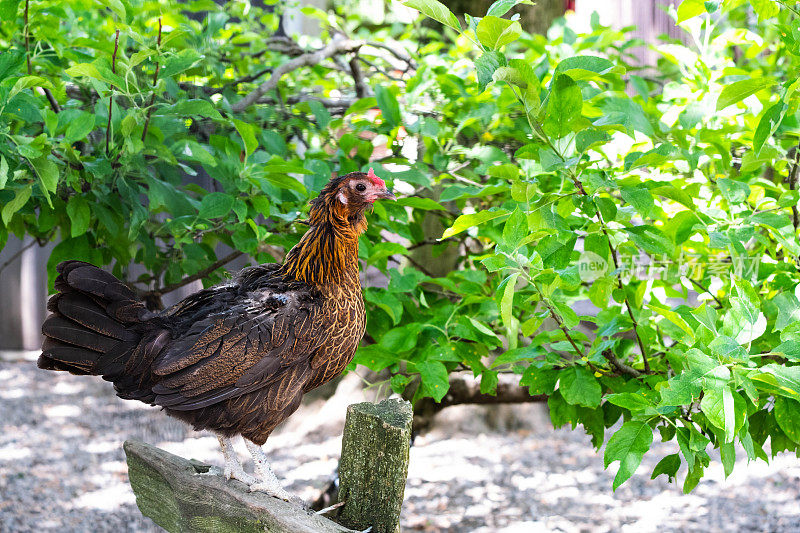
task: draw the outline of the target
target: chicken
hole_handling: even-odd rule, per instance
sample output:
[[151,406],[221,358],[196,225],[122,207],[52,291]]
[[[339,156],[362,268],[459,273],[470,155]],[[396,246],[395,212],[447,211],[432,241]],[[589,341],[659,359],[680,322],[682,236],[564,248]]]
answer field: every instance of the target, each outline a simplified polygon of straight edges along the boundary
[[[338,376],[350,362],[365,331],[365,313],[358,271],[358,238],[366,230],[365,209],[379,199],[395,199],[382,180],[370,169],[369,173],[355,172],[332,179],[311,203],[308,229],[298,244],[289,251],[283,264],[264,264],[243,269],[227,283],[199,291],[162,312],[149,312],[131,289],[109,273],[82,261],[64,261],[57,266],[56,293],[48,302],[49,316],[43,324],[44,342],[38,366],[43,369],[68,371],[75,374],[98,375],[113,383],[119,397],[163,407],[167,414],[189,423],[197,430],[210,430],[218,436],[225,460],[224,476],[241,480],[253,491],[263,491],[280,498],[290,499],[272,471],[261,447],[275,427],[297,409],[304,394]],[[231,438],[241,434],[254,460],[257,477],[246,474],[233,451]]]

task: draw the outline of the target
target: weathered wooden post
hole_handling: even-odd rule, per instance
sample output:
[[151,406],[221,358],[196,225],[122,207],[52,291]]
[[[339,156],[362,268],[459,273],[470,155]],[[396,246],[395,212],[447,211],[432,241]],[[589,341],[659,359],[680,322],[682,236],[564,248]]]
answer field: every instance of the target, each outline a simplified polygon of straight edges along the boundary
[[136,502],[141,512],[170,533],[196,532],[265,533],[356,533],[300,506],[258,492],[250,493],[245,485],[237,481],[226,481],[222,475],[208,475],[211,466],[186,460],[155,447],[136,441],[126,441],[123,446],[127,456],[130,483],[136,496]]
[[376,404],[366,402],[349,406],[345,423],[339,472],[340,482],[339,501],[344,503],[337,515],[337,521],[351,529],[362,530],[372,526],[371,533],[394,533],[399,530],[399,520],[407,475],[413,411],[410,403],[400,399],[388,399]]

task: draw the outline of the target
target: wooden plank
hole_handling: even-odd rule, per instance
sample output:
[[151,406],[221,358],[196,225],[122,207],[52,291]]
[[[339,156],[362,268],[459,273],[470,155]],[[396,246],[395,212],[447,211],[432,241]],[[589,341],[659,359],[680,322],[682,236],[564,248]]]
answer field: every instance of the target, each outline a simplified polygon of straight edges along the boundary
[[233,533],[350,533],[354,532],[296,504],[287,502],[260,492],[249,492],[246,485],[238,481],[227,481],[209,465],[187,460],[141,442],[128,440],[123,445],[127,458],[130,482],[136,497],[137,504],[142,513],[170,533],[196,532]]

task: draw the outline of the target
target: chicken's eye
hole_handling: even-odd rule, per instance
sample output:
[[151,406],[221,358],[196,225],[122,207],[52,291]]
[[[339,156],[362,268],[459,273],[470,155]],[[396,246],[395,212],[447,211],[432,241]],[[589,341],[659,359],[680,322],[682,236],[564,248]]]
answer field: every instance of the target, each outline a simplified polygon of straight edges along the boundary
[[362,192],[366,190],[366,185],[362,184],[364,183],[360,183],[355,186],[356,190]]

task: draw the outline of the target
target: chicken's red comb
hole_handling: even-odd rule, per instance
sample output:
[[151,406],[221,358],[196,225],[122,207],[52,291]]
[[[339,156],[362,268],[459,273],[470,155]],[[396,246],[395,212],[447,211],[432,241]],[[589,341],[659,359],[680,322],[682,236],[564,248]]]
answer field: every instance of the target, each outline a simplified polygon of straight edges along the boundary
[[370,180],[375,186],[384,187],[385,187],[385,182],[380,178],[375,175],[373,168],[370,168],[367,176]]

